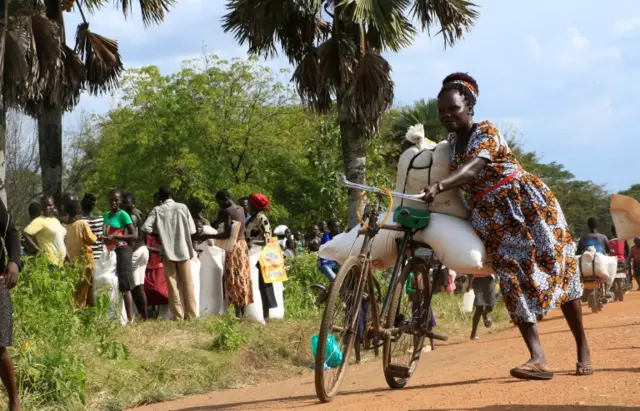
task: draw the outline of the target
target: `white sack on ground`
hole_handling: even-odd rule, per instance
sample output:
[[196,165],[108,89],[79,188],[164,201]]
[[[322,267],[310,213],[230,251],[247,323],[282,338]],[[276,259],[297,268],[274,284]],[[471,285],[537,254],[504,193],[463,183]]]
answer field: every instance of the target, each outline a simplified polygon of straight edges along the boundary
[[605,280],[608,284],[612,282],[615,277],[617,270],[617,256],[609,256],[596,252],[594,247],[591,246],[578,258],[579,266],[582,276],[587,277],[592,277],[595,273],[595,276]]
[[613,221],[616,229],[617,237],[624,240],[629,240],[634,238],[640,236],[640,203],[632,197],[616,194],[611,195],[611,201],[610,208]]
[[217,314],[222,315],[226,313],[226,306],[224,302],[223,292],[222,277],[224,270],[224,250],[218,247],[208,245],[200,256],[201,265],[202,263],[200,278],[200,314]]
[[274,293],[278,307],[269,309],[269,314],[270,318],[283,319],[285,314],[284,297],[283,299],[284,286],[283,282],[274,282],[273,285]]
[[251,270],[251,278],[253,294],[253,303],[245,307],[245,318],[254,321],[264,324],[265,322],[262,307],[262,302],[259,287],[259,270],[257,266],[259,257],[262,247],[254,246],[249,251],[249,262]]
[[[473,229],[469,221],[443,214],[433,213],[428,227],[414,235],[414,239],[432,246],[437,258],[445,265],[456,272],[473,273],[481,271],[491,273],[491,269],[483,268],[483,262],[486,258],[486,253],[482,242]],[[319,253],[320,258],[333,260],[341,264],[351,255],[356,255],[360,252],[365,236],[358,236],[359,225],[348,232],[339,235],[321,247]],[[375,267],[381,269],[392,267],[395,263],[397,255],[396,239],[402,237],[403,233],[389,230],[381,230],[373,240],[371,256]],[[379,216],[379,223],[383,217],[383,216]],[[390,225],[396,223],[386,223]]]
[[[427,145],[427,149],[421,150],[417,147],[411,147],[402,154],[398,162],[395,192],[418,194],[427,186],[442,180],[450,174],[449,168],[451,148],[448,142],[444,141],[436,145]],[[430,211],[450,215],[464,219],[468,219],[470,214],[460,190],[456,189],[443,192],[436,196],[434,202],[428,205]],[[401,205],[423,210],[427,208],[427,204],[421,201],[394,198],[394,208]]]
[[115,252],[108,252],[105,246],[101,258],[95,261],[93,276],[93,285],[94,299],[103,293],[108,295],[110,303],[109,308],[109,318],[116,318],[124,326],[127,322],[127,317],[123,302],[118,289],[118,281],[116,273],[117,260]]

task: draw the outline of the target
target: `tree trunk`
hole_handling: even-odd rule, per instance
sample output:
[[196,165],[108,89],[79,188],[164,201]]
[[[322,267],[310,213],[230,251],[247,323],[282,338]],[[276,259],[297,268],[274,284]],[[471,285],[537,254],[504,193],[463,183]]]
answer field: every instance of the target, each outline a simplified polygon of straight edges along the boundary
[[3,87],[4,83],[4,78],[5,48],[8,25],[8,12],[9,0],[0,1],[2,13],[3,26],[1,35],[0,36],[0,199],[8,210],[7,196],[5,180],[6,175],[5,152],[6,132],[7,134],[6,122],[7,106],[4,100],[4,91]]
[[43,195],[53,195],[55,202],[60,208],[60,203],[62,192],[62,121],[63,113],[61,109],[57,108],[52,108],[38,113],[38,135],[40,163],[42,178]]
[[[353,122],[347,109],[340,107],[339,110],[340,128],[342,140],[342,146],[344,165],[347,179],[352,182],[361,184],[365,184],[366,170],[366,142],[364,134],[361,132],[357,124]],[[362,194],[360,190],[350,190],[348,200],[348,229],[352,228],[359,223],[356,213],[358,200]]]
[[0,108],[0,199],[4,204],[7,209],[8,209],[7,195],[5,179],[6,179],[6,169],[5,152],[5,148],[7,132],[7,112],[4,108]]

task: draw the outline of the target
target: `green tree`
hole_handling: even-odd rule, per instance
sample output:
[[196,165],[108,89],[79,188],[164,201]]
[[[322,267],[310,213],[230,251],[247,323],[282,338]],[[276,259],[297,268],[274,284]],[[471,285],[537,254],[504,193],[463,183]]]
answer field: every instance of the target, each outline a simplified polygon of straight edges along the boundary
[[[320,112],[328,112],[335,97],[339,117],[344,169],[349,180],[359,183],[365,183],[367,152],[366,140],[377,134],[382,114],[389,109],[393,101],[393,84],[390,65],[381,53],[398,51],[410,45],[418,29],[412,21],[420,23],[420,28],[428,31],[438,24],[446,46],[452,46],[473,24],[478,15],[473,4],[465,0],[387,0],[374,2],[367,0],[228,0],[227,5],[228,12],[223,18],[223,29],[233,33],[240,44],[248,44],[250,53],[270,57],[276,55],[280,48],[296,68],[292,79],[304,104]],[[353,189],[349,196],[349,226],[355,225],[356,202],[361,194]]]
[[[306,227],[321,219],[343,219],[346,214],[346,192],[339,183],[343,162],[340,147],[340,127],[337,113],[318,115],[306,111],[299,102],[293,89],[278,82],[272,71],[256,63],[255,59],[228,62],[212,56],[184,63],[182,71],[163,77],[155,66],[129,71],[123,81],[123,103],[105,116],[83,124],[82,129],[75,133],[74,145],[82,149],[83,155],[74,161],[67,175],[76,185],[101,197],[112,187],[121,187],[136,193],[142,208],[150,207],[153,193],[160,185],[171,184],[182,201],[197,195],[209,206],[209,217],[215,217],[214,193],[225,187],[236,198],[255,192],[263,192],[272,199],[271,221],[275,224],[281,223],[296,227]],[[372,183],[389,186],[393,182],[395,170],[387,168],[379,152],[379,143],[376,137],[367,143],[372,163],[367,176]]]

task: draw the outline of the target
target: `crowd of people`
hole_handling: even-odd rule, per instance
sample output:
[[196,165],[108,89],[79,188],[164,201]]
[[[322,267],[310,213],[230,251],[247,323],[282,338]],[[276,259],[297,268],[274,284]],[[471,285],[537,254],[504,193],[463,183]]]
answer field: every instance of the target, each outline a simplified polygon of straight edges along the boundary
[[[150,318],[149,309],[166,304],[175,319],[193,319],[197,314],[190,262],[192,258],[200,256],[205,243],[218,245],[226,251],[223,281],[224,300],[234,306],[238,317],[244,316],[244,308],[254,302],[248,253],[252,247],[263,248],[274,234],[266,213],[269,209],[270,200],[264,194],[256,193],[234,202],[227,190],[220,190],[215,197],[220,210],[215,221],[210,222],[203,216],[206,207],[199,198],[190,198],[186,204],[175,202],[170,187],[161,187],[154,195],[154,208],[147,214],[137,208],[135,194],[117,189],[108,192],[109,210],[102,215],[94,214],[97,201],[95,194],[85,194],[81,200],[71,193],[63,193],[59,211],[52,197],[46,196],[29,206],[30,222],[23,232],[24,253],[31,255],[42,253],[52,268],[57,269],[66,264],[80,268],[83,280],[76,286],[75,301],[78,306],[94,306],[94,293],[92,279],[96,262],[106,253],[115,253],[118,289],[122,297],[128,321],[132,321],[136,315],[143,320]],[[340,224],[336,221],[321,221],[305,231],[288,229],[276,234],[285,257],[289,258],[306,251],[314,252],[340,232]],[[258,278],[264,318],[269,319],[269,310],[277,307],[273,285],[265,282],[261,274]],[[335,262],[319,259],[318,268],[332,281],[339,266]]]

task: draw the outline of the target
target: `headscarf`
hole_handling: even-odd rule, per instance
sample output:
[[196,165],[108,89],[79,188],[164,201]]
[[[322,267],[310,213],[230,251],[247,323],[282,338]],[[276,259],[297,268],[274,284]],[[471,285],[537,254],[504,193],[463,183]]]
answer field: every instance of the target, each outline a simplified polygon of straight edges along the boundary
[[269,205],[270,201],[266,195],[259,193],[254,193],[249,196],[249,201],[251,202],[251,206],[257,211],[269,211]]

